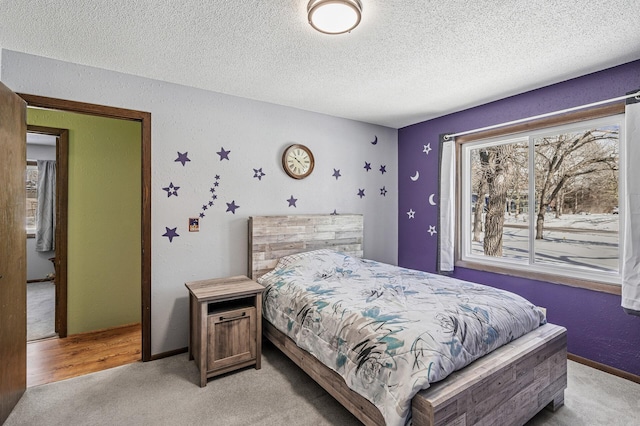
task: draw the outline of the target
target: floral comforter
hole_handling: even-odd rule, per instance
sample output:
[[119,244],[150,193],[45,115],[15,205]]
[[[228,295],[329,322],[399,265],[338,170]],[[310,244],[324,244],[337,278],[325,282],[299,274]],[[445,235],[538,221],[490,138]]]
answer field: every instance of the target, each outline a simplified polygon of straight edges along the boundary
[[341,375],[350,388],[362,395],[378,407],[388,425],[404,425],[410,421],[412,396],[480,357],[536,328],[545,322],[544,314],[532,304],[518,295],[490,287],[441,276],[357,258],[328,250],[320,250],[281,258],[274,270],[257,280],[266,287],[264,295],[264,316],[272,324],[323,363]]

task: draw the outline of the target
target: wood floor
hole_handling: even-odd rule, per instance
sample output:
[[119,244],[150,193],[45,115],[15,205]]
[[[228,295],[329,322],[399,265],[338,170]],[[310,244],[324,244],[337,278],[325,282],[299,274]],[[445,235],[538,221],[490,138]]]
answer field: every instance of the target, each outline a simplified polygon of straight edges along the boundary
[[27,387],[35,386],[62,380],[131,363],[141,361],[141,324],[135,324],[104,330],[74,335],[62,339],[56,338],[27,342]]

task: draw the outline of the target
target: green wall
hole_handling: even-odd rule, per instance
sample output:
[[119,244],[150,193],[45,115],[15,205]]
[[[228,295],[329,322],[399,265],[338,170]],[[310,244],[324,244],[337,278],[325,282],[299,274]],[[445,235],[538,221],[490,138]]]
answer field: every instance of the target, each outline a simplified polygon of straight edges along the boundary
[[141,317],[141,126],[139,122],[114,119],[74,113],[28,108],[27,124],[69,129],[68,248],[68,335],[139,322]]

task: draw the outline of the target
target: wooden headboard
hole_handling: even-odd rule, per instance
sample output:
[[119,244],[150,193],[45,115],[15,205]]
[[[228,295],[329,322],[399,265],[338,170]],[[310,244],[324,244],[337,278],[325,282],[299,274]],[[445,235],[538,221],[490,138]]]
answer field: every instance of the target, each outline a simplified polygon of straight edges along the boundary
[[250,217],[248,225],[249,248],[248,271],[249,277],[255,280],[274,268],[279,258],[288,255],[324,248],[329,248],[359,257],[363,257],[363,216],[355,214],[339,215],[305,215],[283,216],[262,216]]

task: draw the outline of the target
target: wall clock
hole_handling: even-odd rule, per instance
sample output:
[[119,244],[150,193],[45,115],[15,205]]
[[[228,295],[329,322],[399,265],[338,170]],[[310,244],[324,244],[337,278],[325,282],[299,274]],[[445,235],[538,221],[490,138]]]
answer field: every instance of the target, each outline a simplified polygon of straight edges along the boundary
[[293,144],[286,148],[282,157],[282,165],[285,172],[291,177],[295,179],[301,179],[305,178],[311,174],[314,168],[314,158],[310,149],[303,145],[299,144]]

